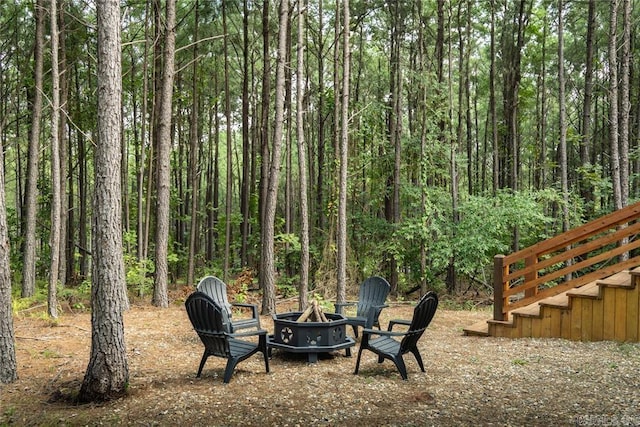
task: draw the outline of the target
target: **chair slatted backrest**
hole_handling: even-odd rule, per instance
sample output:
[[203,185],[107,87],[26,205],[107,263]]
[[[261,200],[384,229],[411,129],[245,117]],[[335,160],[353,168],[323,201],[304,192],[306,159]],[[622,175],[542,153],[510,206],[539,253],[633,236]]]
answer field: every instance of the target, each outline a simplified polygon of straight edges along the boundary
[[227,293],[227,285],[220,279],[214,276],[207,276],[200,280],[197,286],[197,290],[204,293],[208,296],[225,310],[229,321],[232,317],[232,305],[229,303]]
[[360,316],[367,317],[369,310],[372,306],[377,306],[384,305],[387,297],[390,291],[390,285],[383,277],[373,276],[365,280],[360,287],[357,308],[357,315]]
[[186,310],[193,327],[208,351],[215,356],[226,357],[230,356],[229,344],[228,340],[229,336],[226,332],[225,321],[226,317],[221,307],[207,295],[202,292],[196,291],[189,296],[185,303]]
[[401,352],[406,353],[416,346],[418,341],[430,323],[434,316],[438,305],[438,295],[434,292],[430,291],[423,296],[414,310],[412,321],[406,336],[403,339],[401,343]]

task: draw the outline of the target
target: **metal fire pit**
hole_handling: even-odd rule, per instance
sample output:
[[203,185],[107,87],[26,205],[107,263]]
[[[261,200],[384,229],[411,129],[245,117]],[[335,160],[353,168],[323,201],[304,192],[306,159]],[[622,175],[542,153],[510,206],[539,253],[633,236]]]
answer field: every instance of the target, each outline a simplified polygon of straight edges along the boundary
[[317,362],[319,353],[328,353],[346,348],[346,356],[351,356],[350,347],[355,345],[354,339],[346,335],[346,319],[343,315],[334,313],[324,313],[329,322],[296,322],[303,312],[291,312],[273,315],[274,325],[274,334],[270,337],[269,346],[293,353],[306,353],[309,363]]

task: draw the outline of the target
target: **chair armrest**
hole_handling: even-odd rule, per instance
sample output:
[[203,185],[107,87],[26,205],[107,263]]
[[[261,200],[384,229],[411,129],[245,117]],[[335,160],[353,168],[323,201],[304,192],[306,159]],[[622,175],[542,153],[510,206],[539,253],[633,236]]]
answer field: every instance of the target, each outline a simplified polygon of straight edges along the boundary
[[259,330],[243,332],[230,334],[228,335],[234,338],[243,337],[258,336],[267,335],[268,330],[259,329]]
[[399,325],[410,326],[411,324],[411,320],[401,319],[394,319],[389,321],[388,330],[388,331],[392,331],[393,326],[397,324]]
[[253,318],[257,318],[259,317],[257,305],[253,304],[243,303],[233,303],[231,305],[234,307],[236,307],[251,308]]
[[396,336],[405,336],[407,332],[380,331],[382,330],[365,328],[362,332],[364,337],[364,335],[370,335],[389,336],[391,337]]
[[354,302],[347,302],[343,303],[334,303],[335,309],[335,313],[340,314],[342,314],[342,311],[343,307],[350,306],[354,306],[358,303]]

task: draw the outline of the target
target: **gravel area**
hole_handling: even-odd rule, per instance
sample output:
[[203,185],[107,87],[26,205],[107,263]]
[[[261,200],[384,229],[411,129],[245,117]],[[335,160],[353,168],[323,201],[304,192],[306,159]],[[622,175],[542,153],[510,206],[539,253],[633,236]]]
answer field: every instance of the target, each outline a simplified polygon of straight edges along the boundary
[[[599,426],[640,426],[640,345],[636,343],[594,342],[588,343],[551,339],[502,339],[464,336],[461,328],[490,317],[489,310],[463,311],[440,309],[419,344],[427,373],[420,372],[412,354],[406,357],[409,380],[404,382],[391,362],[378,363],[373,353],[364,352],[359,376],[353,375],[358,345],[349,359],[341,351],[322,357],[317,364],[307,364],[305,356],[288,354],[275,349],[271,362],[271,373],[266,374],[259,354],[239,364],[229,384],[222,384],[225,360],[210,358],[200,379],[194,378],[203,348],[190,325],[182,304],[178,303],[166,310],[136,305],[126,315],[126,335],[130,373],[130,393],[126,398],[98,405],[73,405],[67,397],[78,391],[88,360],[90,345],[90,319],[88,314],[65,314],[56,323],[39,317],[17,318],[15,324],[20,379],[13,384],[0,386],[0,425],[119,425],[302,426],[374,425],[397,426],[459,425],[506,426],[568,425]],[[381,323],[385,326],[390,318],[411,318],[412,307],[407,304],[393,304],[382,312]],[[261,319],[263,327],[272,329],[272,319],[266,316]],[[290,311],[289,307],[278,305],[278,312]]]

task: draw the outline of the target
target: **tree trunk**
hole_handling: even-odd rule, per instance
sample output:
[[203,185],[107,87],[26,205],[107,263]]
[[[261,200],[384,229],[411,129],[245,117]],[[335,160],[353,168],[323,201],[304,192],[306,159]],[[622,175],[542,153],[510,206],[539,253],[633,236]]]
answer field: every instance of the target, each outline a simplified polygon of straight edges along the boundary
[[317,167],[316,198],[317,226],[319,230],[324,230],[326,220],[325,215],[324,202],[324,183],[325,161],[325,124],[326,122],[324,110],[325,97],[324,90],[325,86],[324,79],[324,40],[323,33],[323,0],[318,0],[318,24],[317,61],[318,71],[317,75],[318,79],[318,123],[317,146]]
[[249,17],[248,0],[243,0],[243,59],[242,64],[243,68],[242,85],[242,176],[240,202],[240,208],[242,217],[241,230],[241,246],[240,259],[242,267],[248,265],[248,242],[250,230],[250,172],[252,163],[250,155],[251,149],[249,120],[250,116],[249,109],[250,102],[249,95],[249,81],[252,77],[249,72]]
[[[0,383],[4,384],[14,382],[18,378],[15,348],[15,340],[13,324],[12,295],[12,291],[10,264],[10,251],[6,212],[4,179],[0,179]],[[4,156],[0,155],[0,177],[4,177]],[[0,133],[2,133],[3,122],[0,119]],[[0,153],[4,152],[0,143]]]
[[[262,56],[263,64],[261,103],[260,133],[261,153],[260,186],[259,209],[259,219],[261,226],[260,232],[261,234],[261,267],[264,267],[264,253],[262,252],[266,247],[262,241],[264,237],[265,215],[267,197],[269,181],[269,151],[270,129],[269,122],[271,79],[270,51],[269,46],[270,33],[269,32],[269,0],[264,0],[263,4],[262,19],[263,52]],[[263,268],[259,268],[259,286],[264,289],[264,284],[268,274]]]
[[629,192],[629,157],[630,113],[631,109],[630,98],[630,69],[631,35],[631,4],[630,0],[623,0],[623,27],[622,52],[620,102],[620,137],[619,141],[620,151],[620,183],[621,203],[622,207],[628,206]]
[[[592,110],[594,58],[594,35],[596,23],[595,16],[595,12],[596,0],[589,0],[587,29],[586,40],[586,54],[584,84],[584,93],[582,119],[582,136],[580,146],[580,162],[582,166],[590,164],[590,148],[592,136],[591,110]],[[587,211],[592,213],[594,207],[590,205],[594,200],[592,186],[585,180],[580,180],[580,190],[581,196],[587,205]]]
[[618,94],[618,75],[617,71],[618,67],[617,54],[617,11],[619,0],[611,0],[610,8],[609,49],[609,119],[611,160],[611,174],[613,187],[614,209],[622,209],[622,204],[621,180],[620,167],[619,133]]
[[[147,258],[147,242],[145,230],[145,176],[147,157],[147,131],[148,95],[148,73],[149,31],[149,0],[145,1],[144,28],[144,45],[143,56],[145,59],[142,65],[142,101],[140,126],[139,163],[136,171],[137,175],[137,255],[139,261]],[[150,197],[149,193],[146,197]]]
[[222,1],[222,10],[223,32],[225,36],[223,39],[224,53],[224,77],[225,99],[226,137],[226,188],[225,192],[226,196],[225,207],[225,246],[224,257],[223,278],[224,282],[228,280],[231,259],[230,247],[231,249],[231,226],[232,204],[232,193],[233,189],[232,180],[233,176],[232,169],[232,152],[233,148],[232,139],[231,113],[230,100],[231,97],[229,81],[230,77],[229,72],[229,65],[228,42],[226,1]]
[[68,141],[66,129],[67,125],[69,78],[70,71],[67,67],[66,54],[66,41],[65,12],[66,0],[61,0],[58,10],[59,34],[60,32],[59,42],[60,82],[60,111],[59,118],[58,135],[60,146],[60,193],[61,197],[60,226],[60,231],[58,280],[61,286],[66,286],[67,280],[67,263],[73,261],[67,258],[67,251],[68,243],[67,239],[68,219],[68,210],[63,206],[66,202],[65,196],[67,195],[68,155]]
[[559,121],[560,161],[561,187],[564,205],[562,209],[563,225],[562,229],[564,233],[569,230],[569,212],[568,208],[569,204],[568,172],[567,153],[567,140],[566,135],[567,131],[566,114],[565,86],[564,63],[564,43],[563,11],[564,7],[563,0],[558,0],[558,77],[559,91],[558,95],[559,109]]
[[124,308],[121,292],[125,285],[125,279],[121,230],[121,185],[120,176],[121,154],[120,150],[121,102],[120,10],[118,0],[99,0],[97,4],[98,40],[98,139],[95,151],[94,173],[95,185],[93,210],[92,325],[92,341],[90,359],[78,397],[81,402],[102,401],[125,395],[129,380],[129,375],[124,334],[123,312]]
[[306,156],[307,154],[304,131],[304,114],[303,110],[304,88],[304,61],[305,39],[305,26],[306,0],[298,0],[298,30],[297,53],[296,94],[297,130],[296,128],[298,147],[300,212],[301,220],[301,228],[300,232],[301,250],[299,296],[299,309],[304,310],[308,301],[309,273],[310,254],[309,245],[308,191],[308,181]]
[[343,20],[342,24],[343,32],[343,62],[342,85],[341,114],[341,132],[339,152],[340,156],[339,194],[338,205],[337,252],[337,302],[346,302],[346,283],[347,277],[346,273],[347,255],[347,187],[349,128],[349,99],[350,94],[349,90],[350,78],[350,23],[349,0],[343,0]]
[[35,87],[33,93],[31,126],[29,132],[29,141],[27,165],[27,175],[24,206],[25,210],[23,217],[24,222],[23,231],[24,238],[23,257],[22,297],[29,297],[34,295],[35,289],[36,243],[36,230],[38,189],[37,185],[38,175],[40,129],[42,117],[43,92],[44,34],[44,9],[43,0],[37,0],[35,6],[36,32],[34,46],[34,81]]
[[279,15],[278,47],[275,94],[275,127],[272,154],[269,171],[267,195],[265,205],[262,239],[262,270],[264,275],[262,309],[262,314],[275,314],[275,266],[274,243],[276,206],[278,193],[284,120],[285,60],[286,62],[287,30],[289,22],[288,14],[289,10],[289,0],[281,0]]
[[164,63],[157,134],[157,160],[158,164],[157,173],[157,195],[155,253],[156,270],[154,288],[153,304],[159,307],[168,307],[168,248],[170,209],[170,164],[171,142],[172,99],[174,78],[175,28],[176,15],[175,0],[166,0],[165,44],[163,52]]
[[[187,278],[187,286],[193,287],[195,282],[195,261],[197,253],[196,245],[198,233],[197,227],[198,223],[198,211],[199,189],[200,170],[199,165],[199,148],[200,144],[199,137],[199,106],[198,73],[198,44],[196,41],[193,45],[192,84],[191,83],[192,94],[192,102],[190,126],[189,165],[188,170],[190,190],[190,202],[189,251]],[[199,37],[198,27],[199,19],[199,1],[196,0],[195,4],[194,35],[194,39],[197,41]]]
[[50,264],[48,294],[48,314],[53,318],[57,318],[57,292],[60,254],[61,208],[61,189],[59,125],[60,103],[60,81],[58,52],[59,44],[59,39],[57,21],[58,16],[57,7],[57,0],[50,0],[51,57],[52,94],[51,133],[51,189],[52,193],[50,219],[51,217],[50,246]]
[[490,5],[491,12],[490,35],[490,60],[489,83],[489,105],[491,120],[491,130],[492,134],[491,138],[492,142],[493,162],[493,166],[492,170],[493,174],[493,196],[495,197],[499,188],[499,177],[500,173],[499,166],[499,151],[498,130],[497,119],[495,87],[496,64],[495,41],[495,0],[491,0]]

